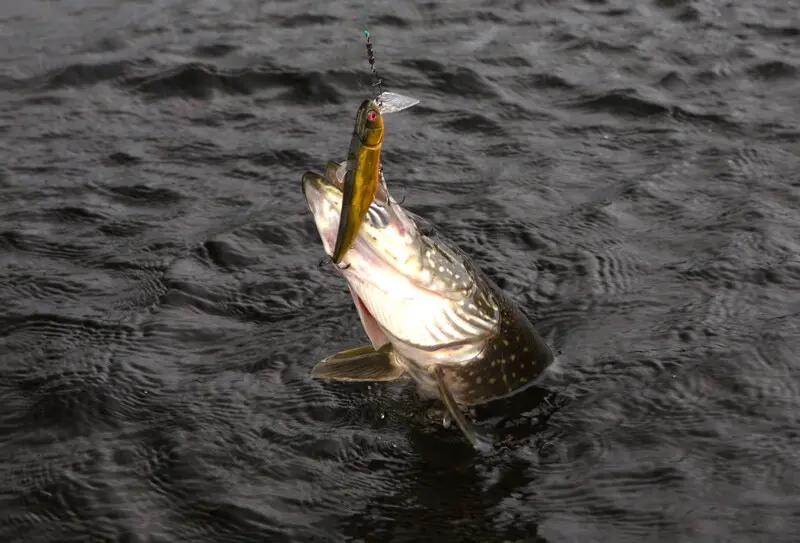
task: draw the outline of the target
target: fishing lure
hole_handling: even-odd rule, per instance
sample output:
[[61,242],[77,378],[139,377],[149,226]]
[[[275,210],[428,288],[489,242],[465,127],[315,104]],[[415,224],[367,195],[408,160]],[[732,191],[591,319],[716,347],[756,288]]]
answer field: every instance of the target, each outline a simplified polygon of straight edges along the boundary
[[357,114],[347,160],[348,168],[344,176],[343,201],[335,246],[332,258],[333,262],[338,264],[355,239],[378,189],[380,173],[380,154],[384,136],[384,127],[383,118],[376,100],[365,100],[361,105]]
[[338,265],[347,251],[352,246],[370,206],[379,194],[382,202],[388,202],[388,191],[385,187],[380,156],[384,135],[384,114],[401,111],[419,103],[419,100],[400,94],[383,91],[382,81],[375,67],[375,56],[369,32],[365,27],[367,56],[370,68],[373,99],[363,101],[357,112],[354,129],[349,148],[344,178],[343,203],[332,261]]

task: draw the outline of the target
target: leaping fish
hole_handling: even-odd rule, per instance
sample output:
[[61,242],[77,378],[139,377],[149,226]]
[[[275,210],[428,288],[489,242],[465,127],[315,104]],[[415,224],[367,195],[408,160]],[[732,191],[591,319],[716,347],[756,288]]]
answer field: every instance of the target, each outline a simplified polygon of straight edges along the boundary
[[[343,266],[336,266],[347,283],[363,326],[371,344],[352,348],[328,357],[316,364],[311,373],[313,378],[344,381],[393,381],[407,374],[415,381],[421,398],[440,399],[468,441],[478,450],[491,448],[490,439],[477,433],[461,410],[461,406],[473,405],[513,394],[534,381],[553,361],[552,351],[522,312],[492,280],[476,267],[468,255],[442,236],[422,218],[402,208],[387,191],[386,206],[373,202],[365,208],[365,220],[354,236],[351,249],[342,255]],[[346,194],[347,179],[340,164],[329,162],[324,175],[306,171],[302,179],[302,190],[327,255],[334,253]]]

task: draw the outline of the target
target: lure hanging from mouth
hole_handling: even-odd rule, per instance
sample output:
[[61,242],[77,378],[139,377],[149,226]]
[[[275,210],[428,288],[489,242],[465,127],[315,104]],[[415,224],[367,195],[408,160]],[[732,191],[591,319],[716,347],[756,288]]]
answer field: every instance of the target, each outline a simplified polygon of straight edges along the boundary
[[368,210],[382,186],[382,194],[378,197],[385,202],[389,197],[383,181],[380,158],[381,149],[384,137],[384,124],[383,115],[404,110],[418,104],[419,100],[399,94],[383,91],[382,82],[375,67],[375,58],[369,32],[365,28],[366,46],[373,88],[373,99],[363,101],[357,112],[354,129],[349,148],[343,189],[344,197],[335,247],[332,255],[332,261],[336,264],[340,263],[344,255],[350,248],[357,235]]
[[384,135],[384,127],[383,116],[376,100],[365,100],[360,106],[356,116],[354,130],[349,149],[343,191],[343,200],[335,248],[332,255],[333,262],[338,264],[357,236],[361,225],[378,189],[380,173],[380,156]]
[[388,193],[383,178],[380,158],[385,129],[383,114],[402,111],[419,103],[418,99],[395,93],[384,92],[373,100],[364,100],[357,112],[354,129],[349,148],[344,177],[344,198],[335,248],[332,257],[334,263],[339,264],[357,236],[367,211],[377,196],[382,203],[388,199]]

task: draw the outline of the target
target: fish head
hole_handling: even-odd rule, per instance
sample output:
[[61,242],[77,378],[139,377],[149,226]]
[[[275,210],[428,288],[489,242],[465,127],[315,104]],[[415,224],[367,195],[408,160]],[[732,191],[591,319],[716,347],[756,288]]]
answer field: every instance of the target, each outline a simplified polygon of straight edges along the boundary
[[[363,262],[364,257],[375,265],[398,265],[402,260],[407,259],[409,249],[414,246],[418,236],[418,229],[414,220],[392,199],[389,205],[382,206],[373,201],[368,210],[363,224],[356,238],[361,259],[349,251],[341,262],[344,268]],[[303,193],[325,250],[328,255],[333,254],[344,200],[344,184],[347,171],[346,166],[339,165],[338,169],[334,167],[336,163],[331,162],[324,176],[309,171],[304,174],[302,182]]]
[[375,100],[367,99],[361,105],[357,113],[355,122],[354,133],[365,147],[376,147],[382,145],[384,134],[384,120],[379,106]]
[[[365,328],[376,347],[390,341],[400,354],[423,364],[464,361],[476,356],[488,336],[496,331],[499,320],[498,306],[465,255],[429,229],[421,227],[421,219],[403,208],[390,196],[385,205],[373,202],[351,248],[344,256],[338,269],[347,281]],[[308,171],[303,178],[303,192],[327,254],[331,255],[335,245],[343,199],[343,179],[339,176],[328,175],[324,177]]]

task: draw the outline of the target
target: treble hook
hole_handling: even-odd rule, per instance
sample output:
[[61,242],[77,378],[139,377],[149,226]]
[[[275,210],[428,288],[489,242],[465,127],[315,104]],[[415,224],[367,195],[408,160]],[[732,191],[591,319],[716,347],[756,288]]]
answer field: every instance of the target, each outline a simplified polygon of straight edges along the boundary
[[400,205],[402,205],[404,202],[406,198],[406,195],[405,188],[403,185],[402,190],[402,199],[398,202],[396,202]]
[[[391,204],[391,200],[385,180],[383,173],[382,163],[379,167],[379,191],[383,193],[384,199],[382,203],[376,201],[376,204],[381,207],[389,207]],[[401,189],[403,190],[402,199],[397,203],[401,206],[404,202],[406,198],[405,186]]]

